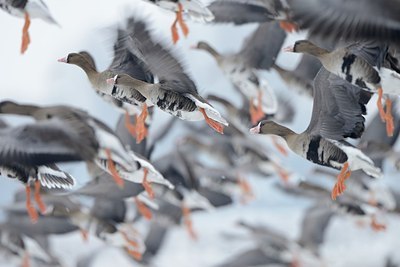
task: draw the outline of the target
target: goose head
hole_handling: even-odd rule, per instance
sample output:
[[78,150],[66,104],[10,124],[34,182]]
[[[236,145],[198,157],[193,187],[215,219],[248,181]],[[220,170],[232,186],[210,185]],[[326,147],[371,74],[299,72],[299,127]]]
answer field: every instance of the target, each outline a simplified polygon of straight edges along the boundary
[[285,137],[290,134],[291,134],[295,133],[289,129],[288,128],[281,125],[272,121],[264,120],[263,120],[256,126],[250,129],[250,133],[255,134],[260,134],[269,135],[267,134],[282,136],[280,137]]
[[300,53],[304,53],[309,54],[315,56],[319,56],[330,52],[328,50],[319,47],[313,43],[307,40],[298,40],[300,41],[296,41],[294,45],[284,48],[283,51],[288,52]]

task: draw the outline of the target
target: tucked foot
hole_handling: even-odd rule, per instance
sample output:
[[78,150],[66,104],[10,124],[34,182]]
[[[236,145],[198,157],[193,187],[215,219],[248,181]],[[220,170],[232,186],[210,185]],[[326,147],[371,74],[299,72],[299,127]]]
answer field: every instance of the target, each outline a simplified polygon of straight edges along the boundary
[[377,105],[380,116],[382,121],[385,122],[386,120],[386,114],[385,112],[382,104],[383,92],[382,88],[379,88],[378,91],[378,96]]
[[111,153],[109,149],[106,149],[107,161],[109,170],[117,185],[122,188],[124,187],[124,181],[120,176],[118,173],[114,163],[111,157]]
[[178,14],[177,12],[175,20],[172,25],[171,28],[172,38],[173,44],[176,44],[179,39],[179,36],[177,26],[178,18]]
[[287,183],[289,181],[290,175],[284,168],[280,166],[276,163],[272,162],[274,167],[278,173],[279,176],[284,183]]
[[145,122],[148,115],[148,111],[147,106],[146,104],[143,104],[142,110],[141,114],[137,117],[136,118],[136,132],[137,134],[136,139],[136,143],[138,144],[147,136],[148,132],[148,131],[145,125]]
[[22,261],[21,267],[30,267],[30,258],[29,253],[25,251]]
[[142,202],[136,197],[135,196],[135,201],[137,208],[139,212],[145,219],[150,220],[152,219],[152,213],[150,209]]
[[36,180],[35,183],[35,187],[34,198],[37,204],[38,204],[39,209],[41,213],[41,214],[45,214],[46,210],[46,206],[43,201],[40,194],[40,189],[41,185],[39,180]]
[[388,97],[386,100],[386,111],[385,115],[386,127],[387,135],[390,137],[392,137],[394,132],[394,123],[392,113],[392,102]]
[[154,199],[154,192],[151,186],[151,185],[147,179],[148,173],[148,169],[144,168],[144,176],[142,184],[145,190],[151,199]]
[[218,133],[223,134],[223,132],[224,126],[220,123],[213,120],[208,117],[204,109],[205,108],[199,108],[200,111],[203,115],[207,124],[213,129],[218,132]]
[[287,32],[291,33],[292,32],[296,32],[298,29],[297,25],[288,21],[280,21],[280,27]]
[[194,230],[193,225],[193,223],[191,217],[191,212],[189,208],[183,204],[182,205],[182,211],[183,221],[185,225],[190,237],[194,240],[197,240],[197,235]]
[[80,233],[83,241],[86,242],[88,241],[89,237],[88,231],[84,229],[80,228]]
[[135,260],[140,261],[142,258],[142,253],[138,252],[140,251],[129,249],[127,248],[126,250],[128,254],[134,258]]
[[139,248],[139,244],[133,239],[129,237],[129,236],[126,232],[122,231],[120,231],[121,234],[127,243],[128,247],[127,248],[131,249],[133,248],[135,249]]
[[250,100],[250,109],[249,109],[251,121],[253,125],[258,123],[265,115],[262,109],[262,92],[261,89],[258,93],[258,104],[256,107],[253,103],[253,99]]
[[238,184],[242,192],[241,202],[244,204],[245,204],[250,200],[254,198],[254,194],[250,184],[249,183],[246,179],[242,177],[238,177]]
[[288,156],[288,152],[286,148],[281,144],[278,138],[279,137],[273,136],[272,135],[272,140],[274,145],[281,154],[285,156]]
[[30,39],[29,30],[28,32],[30,25],[30,17],[28,13],[26,11],[25,16],[25,21],[22,32],[22,39],[21,48],[20,50],[21,54],[24,54],[26,51],[30,43]]
[[39,216],[36,210],[32,204],[31,199],[31,189],[28,184],[25,189],[26,189],[26,206],[28,214],[32,222],[32,223],[36,223],[38,220],[38,216]]
[[370,224],[372,229],[375,231],[385,231],[387,227],[386,226],[385,224],[380,224],[382,223],[377,222],[376,217],[375,215],[372,215],[371,220],[371,224]]
[[136,138],[136,129],[135,125],[131,123],[129,112],[126,109],[125,114],[125,126],[128,131],[132,136]]
[[178,3],[178,7],[177,18],[179,24],[185,37],[187,37],[189,33],[189,29],[186,23],[184,22],[183,17],[183,7],[181,3]]
[[332,191],[331,196],[333,200],[337,200],[335,199],[344,192],[346,188],[345,184],[345,180],[346,180],[350,177],[351,173],[350,169],[349,171],[349,165],[347,161],[343,166],[341,171],[339,175],[338,174],[337,182],[334,187]]

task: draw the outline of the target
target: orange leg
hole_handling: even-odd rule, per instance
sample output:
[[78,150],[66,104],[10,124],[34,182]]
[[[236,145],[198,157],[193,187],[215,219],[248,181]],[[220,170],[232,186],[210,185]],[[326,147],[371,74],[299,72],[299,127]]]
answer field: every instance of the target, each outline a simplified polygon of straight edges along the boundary
[[142,184],[145,189],[145,190],[151,199],[154,199],[154,192],[152,188],[150,183],[149,183],[147,179],[148,173],[148,169],[144,168],[144,176]]
[[136,197],[135,198],[135,202],[139,212],[145,219],[150,220],[152,219],[152,213],[148,207]]
[[288,156],[288,152],[284,146],[279,142],[278,137],[274,136],[272,136],[272,140],[274,145],[282,155],[287,156]]
[[287,32],[289,32],[289,33],[297,31],[298,29],[297,25],[288,21],[280,21],[280,27]]
[[30,267],[30,258],[29,253],[25,251],[25,254],[24,254],[21,267]]
[[193,240],[197,240],[197,235],[194,230],[193,227],[193,223],[191,217],[191,213],[190,209],[183,204],[182,205],[182,214],[184,223],[188,232],[190,236]]
[[392,113],[392,102],[388,97],[386,100],[386,115],[385,113],[386,127],[387,134],[389,137],[393,136],[394,130],[394,125]]
[[136,118],[136,132],[137,134],[136,139],[136,143],[138,144],[146,137],[148,133],[147,129],[145,125],[145,121],[148,115],[148,111],[147,106],[145,103],[143,105],[141,114],[137,117]]
[[124,181],[120,176],[117,171],[114,163],[112,159],[111,158],[111,153],[109,149],[106,149],[106,153],[107,157],[108,167],[111,174],[114,179],[114,180],[119,187],[123,188],[124,184]]
[[26,11],[25,16],[25,21],[22,32],[22,39],[21,48],[20,50],[21,54],[24,54],[26,51],[30,43],[29,29],[30,25],[30,17],[28,13]]
[[82,239],[84,242],[87,242],[89,238],[89,234],[87,230],[81,228],[80,231]]
[[289,181],[290,175],[285,169],[277,164],[278,163],[273,162],[272,163],[274,167],[278,173],[279,176],[285,184]]
[[140,261],[142,258],[142,253],[139,252],[135,250],[130,249],[126,249],[129,255],[133,257],[135,260]]
[[28,214],[31,219],[32,223],[36,223],[38,219],[38,214],[36,210],[33,206],[31,200],[31,190],[29,186],[30,185],[26,185],[26,206]]
[[241,201],[243,204],[246,204],[248,200],[250,200],[254,198],[254,194],[250,184],[249,183],[246,179],[242,177],[238,177],[238,184],[242,192],[242,196]]
[[129,237],[125,232],[121,231],[120,232],[125,240],[128,244],[130,246],[135,248],[139,248],[139,246],[137,242],[129,238]]
[[38,205],[40,211],[43,215],[46,211],[46,206],[43,201],[40,194],[40,189],[41,185],[39,180],[36,180],[35,183],[35,191],[34,196],[35,200]]
[[372,229],[375,231],[385,231],[387,227],[386,226],[385,224],[380,224],[382,223],[377,222],[376,217],[375,215],[372,215],[371,220],[371,224],[370,224]]
[[136,130],[135,125],[132,124],[130,120],[130,116],[128,111],[126,109],[125,114],[125,126],[129,133],[134,137],[136,137]]
[[177,12],[176,17],[171,27],[171,31],[172,35],[173,44],[176,44],[179,39],[179,36],[177,28],[178,18],[178,14]]
[[184,22],[183,17],[183,8],[181,3],[178,3],[178,7],[177,18],[179,24],[185,37],[188,36],[189,32],[189,29],[186,23]]
[[258,104],[256,107],[253,103],[253,99],[250,100],[250,113],[251,121],[253,125],[259,122],[265,115],[262,109],[262,96],[263,94],[261,90],[258,93]]
[[220,123],[213,120],[208,117],[204,109],[205,108],[199,108],[199,110],[203,115],[205,119],[207,124],[213,129],[218,132],[218,133],[223,134],[223,130],[224,126]]
[[336,200],[337,196],[341,195],[345,191],[346,187],[344,183],[350,176],[351,175],[351,171],[349,169],[349,165],[347,161],[343,166],[341,171],[339,175],[338,174],[337,182],[334,187],[332,191],[331,196],[333,200]]
[[385,122],[386,120],[386,114],[383,108],[382,104],[383,92],[382,88],[379,88],[378,91],[378,96],[377,105],[380,116],[382,121]]

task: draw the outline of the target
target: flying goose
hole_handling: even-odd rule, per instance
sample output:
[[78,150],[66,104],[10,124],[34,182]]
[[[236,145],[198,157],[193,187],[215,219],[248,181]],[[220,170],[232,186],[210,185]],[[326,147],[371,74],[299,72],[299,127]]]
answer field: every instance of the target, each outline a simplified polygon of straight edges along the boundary
[[[392,136],[394,128],[393,119],[391,112],[392,102],[389,98],[385,96],[386,100],[386,113],[382,105],[382,94],[391,94],[400,95],[399,87],[400,85],[400,77],[397,72],[383,67],[388,56],[387,46],[373,42],[367,42],[355,43],[345,46],[337,48],[332,51],[322,48],[307,40],[301,40],[296,42],[294,46],[285,48],[284,51],[299,53],[306,53],[318,58],[327,70],[352,84],[356,85],[370,92],[378,93],[378,98],[377,105],[382,119],[386,124],[387,132],[388,136]],[[377,66],[380,70],[375,69],[374,66]]]
[[286,33],[282,30],[276,22],[268,22],[260,25],[249,38],[244,42],[240,51],[235,54],[220,54],[212,47],[207,43],[203,41],[199,42],[194,48],[204,50],[214,57],[222,71],[250,102],[250,107],[251,121],[253,125],[263,118],[265,114],[271,115],[277,112],[278,104],[275,94],[268,84],[256,71],[262,69],[269,70],[273,65],[286,37]]
[[110,87],[116,88],[122,92],[129,91],[135,89],[141,93],[148,101],[162,110],[176,116],[181,119],[196,121],[205,119],[208,125],[218,132],[223,134],[223,127],[228,124],[221,116],[217,110],[213,108],[210,104],[198,94],[196,86],[185,72],[182,66],[172,53],[157,41],[153,40],[144,23],[131,18],[128,22],[129,28],[131,30],[130,41],[130,52],[142,61],[144,69],[159,78],[159,83],[147,83],[130,76],[129,73],[118,74],[107,80]]
[[272,121],[262,121],[255,127],[250,130],[252,133],[269,134],[280,136],[285,140],[292,151],[308,160],[317,164],[341,170],[331,195],[333,199],[342,194],[345,189],[344,181],[351,176],[351,171],[361,169],[367,174],[377,179],[382,176],[380,169],[374,166],[373,161],[361,151],[344,141],[345,137],[355,138],[359,138],[362,134],[364,130],[364,122],[365,106],[371,97],[370,93],[365,92],[358,87],[354,86],[337,76],[322,68],[315,79],[314,84],[314,97],[312,117],[308,128],[303,132],[299,134],[284,126],[278,124]]
[[25,53],[30,43],[30,37],[29,33],[30,21],[31,18],[40,18],[49,23],[58,25],[50,13],[45,3],[41,0],[0,0],[0,8],[12,15],[18,17],[23,17],[25,21],[23,28],[22,35],[22,40],[20,52],[23,54]]

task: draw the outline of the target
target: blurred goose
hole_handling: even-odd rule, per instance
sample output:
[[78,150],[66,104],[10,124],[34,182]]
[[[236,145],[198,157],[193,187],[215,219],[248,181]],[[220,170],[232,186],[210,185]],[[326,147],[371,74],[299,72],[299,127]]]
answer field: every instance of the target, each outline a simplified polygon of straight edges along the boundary
[[313,0],[288,0],[291,12],[291,19],[302,29],[306,29],[313,35],[317,35],[334,40],[342,38],[346,40],[378,40],[382,42],[395,42],[400,40],[400,1],[396,0],[383,0],[378,2],[373,0],[355,0],[349,1],[323,0],[319,1]]
[[130,43],[130,50],[136,57],[141,59],[144,68],[158,78],[160,82],[154,84],[141,81],[125,73],[116,75],[112,78],[108,79],[109,86],[116,88],[122,92],[129,91],[136,89],[151,103],[164,111],[176,116],[181,119],[186,120],[196,121],[205,119],[208,125],[218,132],[223,134],[223,127],[228,124],[221,116],[217,110],[213,108],[209,103],[198,94],[196,86],[185,72],[182,66],[169,50],[165,48],[160,44],[152,39],[143,22],[136,21],[132,18],[127,22],[131,30]]
[[0,0],[0,8],[12,15],[19,17],[23,17],[25,20],[22,33],[21,54],[25,53],[30,43],[30,37],[28,32],[30,24],[30,18],[40,18],[49,23],[58,25],[58,24],[51,15],[49,10],[45,3],[41,0]]
[[178,23],[181,28],[182,32],[186,38],[189,33],[189,29],[187,25],[184,20],[184,15],[195,21],[207,22],[212,21],[214,17],[210,10],[199,0],[147,0],[147,1],[155,4],[165,9],[170,10],[176,13],[176,17],[171,27],[172,38],[174,45],[179,40],[179,36],[177,26]]
[[[148,113],[147,109],[146,98],[134,88],[127,90],[121,90],[114,86],[109,85],[106,81],[118,74],[123,73],[142,81],[151,83],[154,81],[151,72],[147,71],[144,67],[143,59],[130,52],[129,49],[131,40],[130,35],[134,33],[134,30],[129,23],[126,29],[119,28],[117,32],[118,34],[117,39],[114,44],[114,57],[112,62],[108,68],[101,72],[98,71],[91,55],[87,52],[83,51],[79,53],[71,53],[57,61],[75,65],[82,69],[86,74],[94,90],[104,99],[125,112],[125,124],[130,133],[137,138],[138,144],[147,136],[147,130],[144,124]],[[129,115],[133,115],[137,113],[138,108],[142,110],[141,114],[137,118],[136,125],[132,125],[129,119]]]
[[[307,40],[296,41],[293,47],[284,48],[285,51],[300,53],[307,53],[319,59],[324,67],[329,71],[345,80],[366,90],[371,92],[378,93],[379,97],[377,103],[382,120],[386,122],[387,134],[392,137],[394,128],[391,110],[392,103],[390,98],[386,98],[386,113],[383,109],[382,102],[382,93],[400,95],[400,75],[394,71],[388,69],[384,67],[380,68],[384,63],[387,53],[387,49],[384,45],[372,43],[357,43],[346,46],[330,51],[320,47]],[[376,65],[380,69],[379,71],[373,67]]]
[[364,128],[364,122],[365,106],[370,98],[370,94],[350,84],[344,80],[322,68],[315,79],[314,86],[314,100],[312,116],[308,128],[302,133],[298,134],[288,128],[271,121],[262,121],[255,127],[250,130],[253,133],[268,134],[272,134],[280,136],[284,139],[293,152],[317,164],[341,170],[331,195],[333,199],[342,194],[345,189],[344,181],[351,176],[351,171],[361,169],[367,174],[375,178],[382,177],[381,170],[375,166],[372,160],[362,152],[343,140],[347,137],[358,138],[362,135]]
[[298,27],[289,21],[288,13],[289,11],[286,1],[278,0],[255,0],[251,1],[243,0],[214,0],[208,7],[214,16],[213,22],[220,23],[233,23],[237,25],[248,23],[261,23],[278,20],[281,28],[289,32],[295,31]]
[[268,70],[272,67],[281,48],[286,37],[285,32],[279,28],[278,24],[274,22],[261,24],[253,34],[243,43],[241,51],[235,54],[225,55],[220,54],[206,42],[199,42],[194,48],[204,50],[213,56],[224,73],[231,81],[250,102],[250,109],[251,121],[253,125],[263,118],[265,114],[271,115],[277,112],[278,104],[274,91],[270,87],[265,80],[260,77],[257,71],[261,69]]

